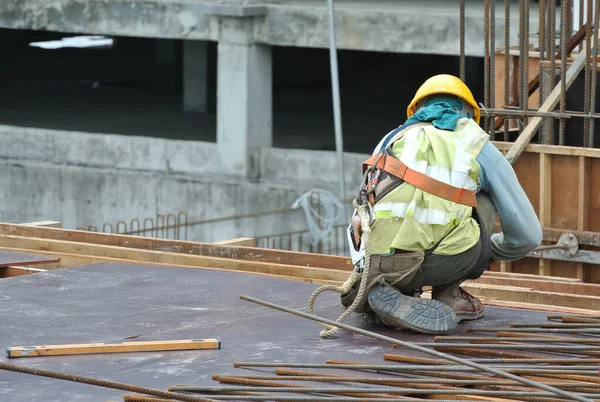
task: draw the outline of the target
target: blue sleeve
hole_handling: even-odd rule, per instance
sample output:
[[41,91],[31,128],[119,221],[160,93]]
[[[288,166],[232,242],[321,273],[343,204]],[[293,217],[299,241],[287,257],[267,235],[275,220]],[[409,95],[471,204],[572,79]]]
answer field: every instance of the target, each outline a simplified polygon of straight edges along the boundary
[[501,152],[489,141],[484,147],[477,160],[481,167],[479,177],[480,191],[489,194],[498,214],[502,228],[502,233],[492,234],[492,257],[496,260],[513,261],[524,257],[531,251],[541,244],[543,233],[539,220],[512,167]]

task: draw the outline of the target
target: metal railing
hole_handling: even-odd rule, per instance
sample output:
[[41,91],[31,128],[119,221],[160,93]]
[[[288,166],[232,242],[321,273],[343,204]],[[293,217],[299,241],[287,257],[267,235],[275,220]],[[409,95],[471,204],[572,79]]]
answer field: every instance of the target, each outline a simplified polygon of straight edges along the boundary
[[314,245],[309,242],[310,234],[310,230],[305,230],[266,236],[256,238],[256,245],[260,248],[266,248],[290,251],[324,254],[342,256],[349,256],[349,251],[346,238],[346,234],[347,224],[333,226],[332,230],[327,238]]

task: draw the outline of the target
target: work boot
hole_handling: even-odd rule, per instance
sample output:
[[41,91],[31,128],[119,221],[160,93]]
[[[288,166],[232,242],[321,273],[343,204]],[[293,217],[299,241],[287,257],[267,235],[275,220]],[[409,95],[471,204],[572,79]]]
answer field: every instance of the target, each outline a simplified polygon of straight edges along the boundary
[[481,318],[484,313],[484,307],[480,300],[466,291],[457,284],[445,285],[447,286],[434,287],[432,291],[432,298],[452,308],[459,322],[463,320],[473,320]]
[[383,285],[377,285],[368,293],[368,302],[371,309],[375,312],[382,323],[389,326],[410,329],[419,332],[430,334],[444,334],[449,332],[456,328],[457,320],[455,315],[451,308],[435,300],[418,298],[407,296],[391,286]]

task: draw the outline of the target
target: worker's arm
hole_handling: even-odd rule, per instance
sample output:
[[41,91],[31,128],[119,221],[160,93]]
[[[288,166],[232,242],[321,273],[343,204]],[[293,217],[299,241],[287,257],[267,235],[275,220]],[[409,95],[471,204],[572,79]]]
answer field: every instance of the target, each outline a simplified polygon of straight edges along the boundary
[[496,260],[513,261],[524,257],[531,251],[541,244],[543,233],[539,220],[512,167],[502,154],[492,143],[488,142],[476,160],[480,165],[480,190],[490,195],[492,201],[498,213],[502,228],[502,233],[496,233],[491,236],[492,248],[492,258]]

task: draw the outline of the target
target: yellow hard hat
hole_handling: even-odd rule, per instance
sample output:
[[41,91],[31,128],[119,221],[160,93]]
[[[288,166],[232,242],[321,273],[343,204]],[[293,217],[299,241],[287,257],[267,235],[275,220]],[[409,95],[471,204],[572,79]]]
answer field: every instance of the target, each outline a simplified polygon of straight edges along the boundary
[[458,97],[472,106],[474,111],[473,119],[479,124],[480,120],[480,109],[468,87],[457,77],[446,74],[440,74],[432,77],[425,81],[418,90],[409,106],[407,108],[407,117],[410,118],[416,111],[416,106],[418,102],[431,95],[438,94],[451,94]]

